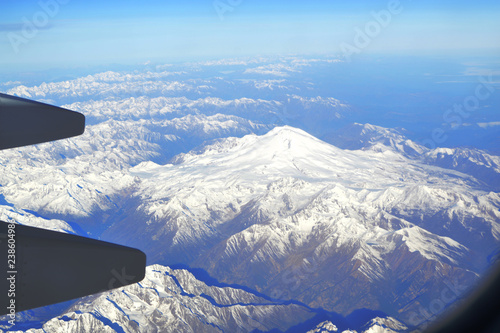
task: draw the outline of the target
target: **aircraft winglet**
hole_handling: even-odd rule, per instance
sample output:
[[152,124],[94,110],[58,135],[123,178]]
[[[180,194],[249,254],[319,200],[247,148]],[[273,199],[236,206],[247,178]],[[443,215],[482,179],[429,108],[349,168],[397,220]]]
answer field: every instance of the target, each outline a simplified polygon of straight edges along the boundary
[[83,114],[58,107],[13,96],[0,93],[0,150],[10,148],[23,146],[56,140],[80,135],[84,132],[85,124],[85,118]]

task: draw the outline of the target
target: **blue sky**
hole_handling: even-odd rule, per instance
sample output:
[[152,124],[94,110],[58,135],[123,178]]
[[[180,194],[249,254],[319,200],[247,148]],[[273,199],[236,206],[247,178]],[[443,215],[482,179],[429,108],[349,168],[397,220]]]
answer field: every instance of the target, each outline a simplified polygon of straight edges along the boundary
[[[131,64],[150,60],[164,62],[224,57],[287,54],[324,54],[335,55],[352,46],[361,53],[414,54],[479,54],[500,55],[500,3],[496,1],[439,1],[420,0],[362,1],[294,1],[230,0],[158,1],[36,0],[14,1],[0,0],[2,7],[0,15],[0,66],[4,68],[25,68],[42,69],[57,66],[89,66],[108,63]],[[373,13],[391,13],[386,27],[377,23]],[[374,29],[368,42],[360,44],[359,31],[366,32],[367,26]],[[398,8],[392,14],[389,8]]]

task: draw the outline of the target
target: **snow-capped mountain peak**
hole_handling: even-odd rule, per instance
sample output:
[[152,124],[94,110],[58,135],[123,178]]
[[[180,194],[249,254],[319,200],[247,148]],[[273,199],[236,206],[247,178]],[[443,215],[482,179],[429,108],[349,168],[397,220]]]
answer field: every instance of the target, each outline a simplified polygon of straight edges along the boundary
[[[416,159],[410,159],[397,151],[343,150],[315,138],[304,131],[289,127],[278,127],[265,134],[223,139],[175,159],[175,164],[159,165],[151,162],[140,164],[129,171],[137,180],[137,205],[129,208],[130,217],[117,223],[103,234],[110,239],[143,246],[152,260],[168,264],[176,259],[203,268],[220,280],[246,285],[275,294],[278,298],[297,297],[308,304],[348,312],[365,303],[378,304],[387,300],[348,295],[345,290],[366,290],[395,278],[392,271],[401,271],[411,275],[415,268],[441,276],[459,274],[464,284],[472,283],[486,263],[469,261],[471,253],[487,248],[483,261],[498,241],[499,235],[495,212],[500,205],[498,194],[477,191],[475,180],[455,171],[428,165]],[[325,293],[313,285],[333,278],[332,267],[353,278],[346,288],[333,288],[331,296],[340,301],[333,304],[316,303]],[[408,301],[406,311],[410,311],[418,295],[405,288],[398,296]],[[311,272],[307,279],[292,280],[299,287],[287,286],[291,273],[297,271]],[[471,238],[469,230],[473,229],[482,237]],[[428,287],[438,289],[440,278]],[[422,282],[416,278],[412,283]],[[446,222],[434,223],[438,219]]]

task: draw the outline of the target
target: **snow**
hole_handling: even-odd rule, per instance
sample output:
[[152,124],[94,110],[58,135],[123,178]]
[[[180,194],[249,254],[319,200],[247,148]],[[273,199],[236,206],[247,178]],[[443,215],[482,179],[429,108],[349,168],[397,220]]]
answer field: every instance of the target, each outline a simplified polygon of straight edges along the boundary
[[[139,283],[82,299],[61,315],[46,322],[41,329],[31,329],[29,333],[54,332],[71,332],[75,331],[92,332],[114,332],[118,331],[131,332],[150,332],[154,331],[169,332],[189,331],[202,332],[241,331],[249,332],[256,329],[268,331],[275,327],[283,330],[312,317],[309,309],[296,305],[285,305],[271,302],[239,289],[208,286],[184,270],[176,270],[158,265],[147,266],[145,279]],[[195,295],[190,293],[196,291]]]
[[[405,264],[435,269],[426,284],[437,288],[449,272],[463,276],[465,284],[482,271],[489,256],[500,240],[500,158],[480,150],[465,148],[439,148],[430,150],[406,138],[404,129],[390,129],[368,124],[355,124],[331,134],[330,126],[351,113],[349,104],[330,96],[319,96],[294,85],[288,78],[319,62],[335,66],[336,60],[303,59],[292,57],[271,63],[268,59],[227,60],[193,64],[187,70],[166,66],[134,72],[105,72],[81,78],[32,86],[9,87],[8,93],[49,102],[82,112],[88,117],[86,133],[80,137],[51,143],[0,152],[0,214],[2,219],[67,232],[75,232],[64,220],[102,223],[103,235],[146,249],[156,263],[184,253],[188,258],[178,259],[203,267],[221,279],[250,285],[269,294],[275,289],[289,291],[290,297],[302,299],[310,305],[343,311],[358,307],[360,303],[344,305],[374,286],[382,285],[398,274],[412,274],[411,278],[419,278]],[[199,298],[186,300],[177,285],[163,275],[166,271],[150,274],[150,281],[141,286],[143,294],[131,292],[106,296],[126,303],[128,320],[108,299],[99,298],[99,310],[108,318],[125,320],[135,331],[134,321],[147,326],[145,316],[160,315],[156,306],[170,297],[176,299],[165,312],[177,316],[172,328],[185,328],[193,313],[185,310],[200,306],[196,312],[205,323],[217,321],[202,308],[210,304],[198,297],[209,292],[218,304],[235,304],[241,295],[237,292],[203,286],[185,272],[175,271],[187,291]],[[232,66],[229,70],[246,79],[231,80],[221,77],[191,79],[187,74],[212,66]],[[407,306],[400,315],[418,305],[414,300],[428,292],[419,287],[423,281],[414,281],[395,297]],[[70,325],[99,330],[111,329],[88,310]],[[243,323],[250,314],[245,307],[235,305],[241,312],[232,312],[235,322]],[[250,90],[254,95],[229,94],[217,95],[228,87],[240,91]],[[302,270],[291,287],[284,282],[288,273]],[[385,299],[367,300],[363,296],[362,301],[374,305],[394,301]],[[375,323],[366,330],[381,331],[386,323]],[[312,118],[319,127],[313,130],[307,125]],[[58,320],[52,323],[61,331],[65,324]],[[325,143],[309,133],[324,135]],[[472,253],[478,257],[473,264],[469,258]],[[330,285],[319,291],[315,288],[326,283]],[[293,124],[301,129],[275,124]],[[352,292],[347,299],[341,290]],[[37,217],[25,210],[30,210],[44,217]],[[280,91],[270,95],[271,88]]]
[[[475,190],[475,183],[455,171],[427,165],[403,156],[399,153],[384,154],[369,150],[350,151],[340,149],[317,139],[302,130],[287,126],[275,128],[263,136],[249,135],[242,138],[229,138],[179,157],[174,164],[161,165],[144,163],[130,169],[131,175],[140,178],[139,195],[142,203],[140,209],[150,222],[152,239],[161,243],[162,236],[154,230],[162,227],[165,220],[176,220],[172,248],[199,243],[204,239],[217,236],[219,227],[243,214],[249,223],[225,239],[220,252],[215,251],[209,261],[217,267],[216,257],[224,258],[224,262],[245,262],[251,265],[270,262],[282,262],[308,248],[315,248],[317,253],[328,253],[321,261],[335,255],[339,248],[352,248],[351,262],[359,261],[358,271],[372,282],[385,280],[391,273],[391,265],[387,261],[388,257],[404,248],[411,253],[418,253],[421,259],[461,267],[477,243],[463,243],[464,239],[456,235],[451,227],[438,234],[428,231],[434,227],[415,217],[424,214],[436,215],[442,213],[463,216],[462,225],[488,231],[487,241],[493,244],[498,236],[498,201],[494,195]],[[478,224],[466,216],[481,216],[482,222]]]

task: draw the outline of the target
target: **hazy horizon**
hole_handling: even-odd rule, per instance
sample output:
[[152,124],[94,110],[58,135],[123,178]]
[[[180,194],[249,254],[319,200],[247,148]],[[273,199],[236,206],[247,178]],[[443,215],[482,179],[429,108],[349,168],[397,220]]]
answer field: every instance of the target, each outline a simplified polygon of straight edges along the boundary
[[441,56],[494,56],[500,54],[500,22],[496,19],[500,3],[483,0],[480,4],[463,1],[448,1],[438,4],[428,1],[395,0],[374,2],[365,0],[352,3],[314,1],[305,3],[296,1],[276,1],[272,2],[232,0],[195,1],[188,4],[163,1],[149,1],[138,3],[133,1],[81,2],[62,0],[28,0],[21,3],[11,2],[4,6],[0,18],[0,48],[4,50],[0,56],[0,65],[4,70],[44,70],[63,67],[84,67],[108,64],[136,64],[146,62],[177,62],[230,57],[253,56],[276,56],[292,54],[338,56],[354,60],[357,56],[367,54]]

